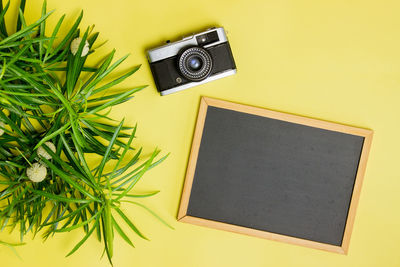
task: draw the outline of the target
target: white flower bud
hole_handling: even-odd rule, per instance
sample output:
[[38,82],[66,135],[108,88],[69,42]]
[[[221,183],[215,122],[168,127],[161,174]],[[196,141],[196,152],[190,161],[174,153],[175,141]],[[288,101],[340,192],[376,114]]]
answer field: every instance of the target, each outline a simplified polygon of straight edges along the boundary
[[[52,158],[50,154],[41,146],[37,149],[37,155],[47,159],[48,160],[50,160]],[[44,143],[49,149],[55,153],[56,152],[56,148],[54,144],[53,143],[48,141]]]
[[[72,41],[70,46],[71,52],[74,56],[75,56],[79,48],[81,41],[82,43],[82,38],[78,37]],[[89,44],[86,40],[81,54],[81,57],[83,57],[87,55],[89,51]]]
[[6,127],[5,126],[4,122],[0,121],[0,135],[1,137],[4,133],[4,129],[2,129]]
[[29,179],[33,182],[40,182],[44,180],[47,174],[47,170],[45,166],[44,166],[39,163],[33,163],[31,167],[27,168],[26,173]]

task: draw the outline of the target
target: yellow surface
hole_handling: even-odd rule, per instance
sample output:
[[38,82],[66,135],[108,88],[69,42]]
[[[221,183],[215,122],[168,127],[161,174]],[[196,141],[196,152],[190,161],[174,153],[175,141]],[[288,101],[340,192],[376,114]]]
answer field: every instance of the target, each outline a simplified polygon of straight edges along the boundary
[[[132,249],[120,237],[115,238],[114,266],[206,267],[223,266],[305,266],[309,267],[366,266],[400,266],[400,176],[399,172],[400,130],[400,2],[396,0],[274,1],[270,0],[248,1],[225,0],[179,1],[164,0],[142,1],[116,0],[48,0],[48,9],[58,9],[49,22],[54,26],[57,18],[66,12],[70,22],[82,8],[84,13],[83,27],[94,23],[101,34],[100,39],[110,41],[96,53],[100,56],[115,47],[119,56],[132,53],[124,67],[143,64],[141,70],[126,82],[124,86],[147,84],[151,85],[136,95],[135,99],[115,109],[113,116],[139,125],[137,146],[142,145],[148,152],[156,146],[172,154],[163,164],[147,173],[138,186],[138,191],[161,190],[159,195],[143,201],[174,226],[176,230],[170,230],[137,207],[125,207],[128,214],[150,238],[150,243],[131,234],[137,248]],[[175,222],[199,101],[202,95],[373,129],[375,133],[349,249],[347,256]],[[226,28],[238,68],[237,75],[164,97],[157,94],[145,55],[146,48],[153,47],[165,40],[206,28],[211,25],[220,25]],[[0,247],[0,266],[58,266],[109,266],[105,257],[101,261],[102,246],[93,237],[72,257],[63,257],[83,235],[83,231],[74,231],[46,241],[26,239],[27,245],[17,249],[23,260],[19,260],[8,248]],[[40,12],[41,0],[28,0],[27,13],[28,21],[33,21]],[[3,231],[0,240],[18,241],[17,234],[9,235]]]

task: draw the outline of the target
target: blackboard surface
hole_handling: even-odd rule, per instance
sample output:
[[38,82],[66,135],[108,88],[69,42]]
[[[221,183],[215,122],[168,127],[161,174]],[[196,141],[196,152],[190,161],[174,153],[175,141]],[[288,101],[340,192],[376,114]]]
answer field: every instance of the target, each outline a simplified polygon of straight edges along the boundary
[[206,219],[323,243],[340,246],[342,241],[354,185],[365,137],[313,127],[212,106],[208,106],[187,210],[187,215]]

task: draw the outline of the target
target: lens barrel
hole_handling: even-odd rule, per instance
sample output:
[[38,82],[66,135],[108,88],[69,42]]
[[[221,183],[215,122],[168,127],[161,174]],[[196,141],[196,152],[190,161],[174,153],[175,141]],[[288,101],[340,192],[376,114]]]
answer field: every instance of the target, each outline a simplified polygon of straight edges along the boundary
[[191,81],[200,81],[206,79],[210,75],[212,68],[212,59],[209,53],[205,49],[198,47],[192,47],[183,51],[180,56],[178,63],[179,69],[182,75],[186,78]]

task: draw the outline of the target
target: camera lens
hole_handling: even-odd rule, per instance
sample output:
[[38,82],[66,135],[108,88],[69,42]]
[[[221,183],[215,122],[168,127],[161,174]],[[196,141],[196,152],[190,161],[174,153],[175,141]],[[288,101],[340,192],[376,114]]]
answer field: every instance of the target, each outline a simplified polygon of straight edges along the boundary
[[198,56],[194,56],[190,58],[189,57],[187,64],[188,62],[188,66],[192,71],[196,71],[200,69],[202,65],[201,57],[200,59]]
[[207,78],[211,72],[212,68],[212,59],[208,52],[204,49],[199,47],[192,47],[187,49],[182,52],[178,63],[180,71],[184,77],[191,81],[199,81],[203,80]]

